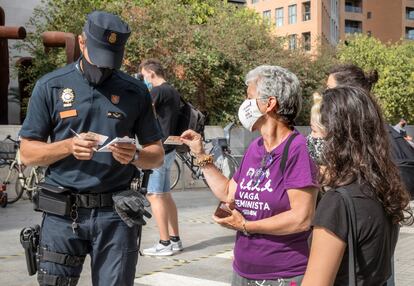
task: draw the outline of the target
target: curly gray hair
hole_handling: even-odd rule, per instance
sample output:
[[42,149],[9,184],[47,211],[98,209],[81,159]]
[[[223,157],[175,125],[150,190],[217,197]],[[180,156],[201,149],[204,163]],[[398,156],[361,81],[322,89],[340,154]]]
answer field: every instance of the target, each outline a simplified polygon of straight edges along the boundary
[[252,70],[247,73],[245,82],[247,86],[252,83],[256,84],[257,91],[259,99],[266,99],[270,97],[274,97],[277,99],[279,107],[277,113],[282,119],[290,125],[294,123],[294,120],[300,112],[302,105],[302,100],[300,83],[296,75],[286,69],[279,66],[274,66],[262,65]]

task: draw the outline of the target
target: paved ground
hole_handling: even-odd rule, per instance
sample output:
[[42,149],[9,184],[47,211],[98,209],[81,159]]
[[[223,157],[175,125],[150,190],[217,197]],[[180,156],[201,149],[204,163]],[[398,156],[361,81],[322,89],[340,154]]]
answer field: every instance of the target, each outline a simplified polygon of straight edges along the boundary
[[[234,240],[234,232],[220,227],[212,223],[211,215],[217,203],[216,199],[206,189],[192,191],[175,192],[174,196],[178,205],[182,238],[186,248],[184,252],[168,258],[162,258],[140,257],[137,269],[135,285],[144,286],[230,286],[231,271],[232,248]],[[28,277],[22,249],[18,240],[18,235],[21,228],[40,221],[40,215],[31,211],[31,204],[25,200],[0,210],[0,286],[22,286],[37,285],[34,277]],[[414,228],[403,228],[395,255],[396,262],[396,286],[414,286]],[[142,244],[144,248],[150,246],[159,238],[153,220],[145,227]],[[90,285],[90,274],[87,260],[79,285],[83,286]]]

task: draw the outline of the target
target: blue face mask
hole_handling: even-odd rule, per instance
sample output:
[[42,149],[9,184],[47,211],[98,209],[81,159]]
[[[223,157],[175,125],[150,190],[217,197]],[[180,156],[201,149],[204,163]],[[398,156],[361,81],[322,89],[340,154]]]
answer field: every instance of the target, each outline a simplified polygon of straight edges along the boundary
[[152,83],[148,81],[145,79],[144,78],[144,82],[150,92],[153,87]]

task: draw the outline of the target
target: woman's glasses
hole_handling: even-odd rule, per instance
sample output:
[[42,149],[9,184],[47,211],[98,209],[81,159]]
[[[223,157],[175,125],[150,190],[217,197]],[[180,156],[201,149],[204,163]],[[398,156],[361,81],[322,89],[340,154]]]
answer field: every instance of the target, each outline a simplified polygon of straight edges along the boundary
[[253,186],[257,186],[259,184],[265,179],[267,170],[271,165],[274,159],[274,158],[271,153],[266,153],[262,159],[261,162],[261,167],[255,171],[253,178]]

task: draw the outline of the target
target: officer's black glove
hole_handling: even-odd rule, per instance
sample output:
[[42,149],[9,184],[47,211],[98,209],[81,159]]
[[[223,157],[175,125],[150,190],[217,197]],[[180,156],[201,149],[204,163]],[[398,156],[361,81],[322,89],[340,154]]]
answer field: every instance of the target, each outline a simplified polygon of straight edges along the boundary
[[120,217],[129,227],[133,227],[135,225],[145,225],[146,223],[143,217],[152,218],[151,214],[145,210],[146,207],[150,207],[150,204],[146,197],[138,191],[128,190],[118,192],[113,195],[112,198],[114,202],[115,209]]

